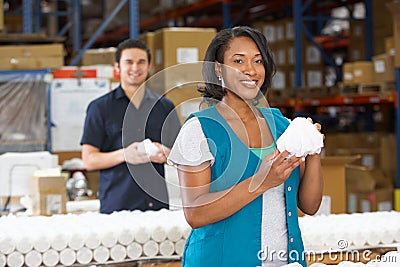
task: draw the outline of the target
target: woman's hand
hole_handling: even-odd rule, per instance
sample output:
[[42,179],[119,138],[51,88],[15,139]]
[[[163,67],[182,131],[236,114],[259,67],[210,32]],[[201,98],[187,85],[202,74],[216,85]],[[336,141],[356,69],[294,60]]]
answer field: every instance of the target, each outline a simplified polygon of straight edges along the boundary
[[253,177],[251,182],[249,186],[249,191],[253,192],[258,189],[264,192],[269,189],[273,187],[277,186],[285,182],[288,178],[294,169],[300,165],[300,163],[304,161],[304,157],[298,157],[290,155],[288,151],[284,151],[280,153],[277,149],[271,157],[267,157],[263,160],[259,169]]
[[170,152],[170,148],[167,147],[157,142],[153,142],[153,144],[155,144],[157,146],[158,150],[157,154],[155,155],[150,156],[150,158],[151,162],[163,164],[161,163],[165,163]]

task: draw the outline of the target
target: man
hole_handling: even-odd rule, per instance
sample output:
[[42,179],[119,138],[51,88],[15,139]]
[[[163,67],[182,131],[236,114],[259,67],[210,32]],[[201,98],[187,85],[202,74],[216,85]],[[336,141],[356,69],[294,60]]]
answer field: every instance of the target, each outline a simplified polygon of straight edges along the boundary
[[[120,85],[115,89],[91,102],[88,107],[85,121],[83,137],[81,141],[83,162],[87,170],[100,170],[99,185],[100,213],[108,213],[124,210],[158,210],[164,208],[169,208],[167,188],[164,177],[164,164],[180,128],[180,124],[172,102],[160,96],[145,86],[145,82],[151,69],[151,54],[145,44],[138,40],[127,39],[119,44],[115,56],[115,70],[120,74]],[[139,147],[144,139],[150,139],[157,148],[156,153],[149,155]]]

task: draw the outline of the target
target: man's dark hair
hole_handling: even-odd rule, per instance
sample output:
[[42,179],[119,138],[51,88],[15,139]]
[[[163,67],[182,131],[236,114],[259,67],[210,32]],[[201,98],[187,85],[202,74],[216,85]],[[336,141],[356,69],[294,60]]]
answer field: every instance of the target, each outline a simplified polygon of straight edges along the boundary
[[120,61],[121,55],[123,50],[133,48],[137,48],[146,51],[149,64],[151,61],[151,53],[149,49],[145,43],[139,40],[133,39],[128,39],[123,41],[117,46],[117,50],[115,54],[115,62],[120,63]]

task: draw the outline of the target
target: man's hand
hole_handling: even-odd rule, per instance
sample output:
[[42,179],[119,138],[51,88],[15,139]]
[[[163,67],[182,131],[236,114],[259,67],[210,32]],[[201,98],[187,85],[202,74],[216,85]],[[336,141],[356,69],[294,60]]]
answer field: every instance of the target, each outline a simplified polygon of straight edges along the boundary
[[141,143],[139,142],[135,142],[131,144],[128,147],[124,148],[124,152],[125,160],[127,163],[134,164],[142,164],[150,162],[150,158],[148,156],[146,152],[142,152],[138,151],[138,145]]

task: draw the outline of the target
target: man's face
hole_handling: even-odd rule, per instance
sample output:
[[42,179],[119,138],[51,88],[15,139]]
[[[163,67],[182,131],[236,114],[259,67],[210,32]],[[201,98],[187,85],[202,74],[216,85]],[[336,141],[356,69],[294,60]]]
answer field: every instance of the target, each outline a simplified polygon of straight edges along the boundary
[[120,63],[115,63],[115,67],[119,73],[122,86],[125,87],[134,86],[139,87],[143,83],[144,83],[150,71],[151,67],[150,63],[149,63],[146,51],[138,48],[131,48],[127,49],[124,49],[121,54]]

